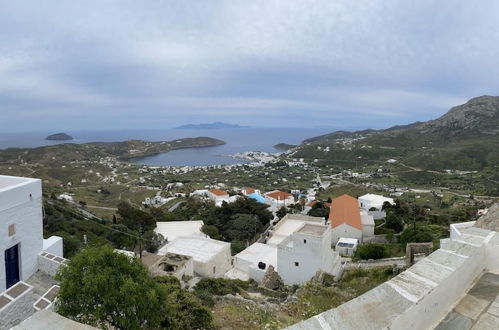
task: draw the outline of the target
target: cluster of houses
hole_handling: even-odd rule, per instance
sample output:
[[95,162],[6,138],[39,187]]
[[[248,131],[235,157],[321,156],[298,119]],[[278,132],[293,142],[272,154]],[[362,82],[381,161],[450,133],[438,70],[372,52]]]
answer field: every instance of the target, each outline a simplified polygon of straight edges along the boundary
[[[288,214],[270,228],[260,240],[250,245],[243,251],[231,257],[229,243],[212,239],[202,232],[203,220],[162,222],[157,223],[156,232],[166,238],[167,244],[158,250],[156,264],[161,264],[164,273],[182,278],[195,275],[211,277],[222,277],[234,279],[262,281],[270,265],[279,274],[285,284],[300,284],[309,280],[319,271],[326,272],[338,278],[342,272],[342,256],[352,256],[358,245],[374,240],[374,220],[373,213],[378,216],[386,202],[394,204],[392,199],[377,195],[369,194],[357,199],[346,194],[331,200],[329,218],[314,217],[301,214]],[[259,197],[261,202],[274,205],[278,207],[293,204],[295,199],[292,194],[279,191],[274,191],[261,195],[257,189],[245,188],[242,193],[251,198]],[[218,206],[230,196],[221,189],[206,190],[208,195]],[[186,265],[192,261],[193,267],[178,266],[178,259]]]

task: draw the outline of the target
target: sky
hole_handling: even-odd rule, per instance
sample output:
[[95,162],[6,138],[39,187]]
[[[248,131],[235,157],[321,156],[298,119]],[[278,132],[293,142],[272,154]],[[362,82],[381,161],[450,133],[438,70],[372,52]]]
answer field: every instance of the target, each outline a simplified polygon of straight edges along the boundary
[[499,1],[444,0],[440,1],[361,0],[209,1],[131,1],[127,0],[45,1],[3,1],[0,13],[0,132],[55,130],[166,129],[182,124],[220,121],[256,127],[311,127],[378,128],[436,118],[452,107],[480,94],[496,95],[499,88]]

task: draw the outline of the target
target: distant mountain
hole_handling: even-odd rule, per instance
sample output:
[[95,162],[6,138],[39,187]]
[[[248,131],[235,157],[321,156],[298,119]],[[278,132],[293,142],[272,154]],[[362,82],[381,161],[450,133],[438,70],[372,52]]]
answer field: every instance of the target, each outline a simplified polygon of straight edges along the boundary
[[234,129],[245,128],[249,128],[249,126],[242,126],[235,124],[229,124],[221,122],[212,122],[214,123],[194,124],[188,124],[176,127],[175,129]]
[[[425,122],[417,122],[407,125],[401,125],[381,130],[367,130],[351,132],[339,131],[305,140],[293,155],[298,158],[311,158],[324,159],[332,162],[336,159],[340,165],[340,159],[346,167],[355,164],[360,160],[364,163],[370,163],[383,162],[390,158],[398,159],[406,164],[419,168],[440,171],[448,169],[485,171],[491,173],[490,180],[497,180],[497,164],[499,164],[499,96],[481,96],[472,99],[464,104],[454,107],[441,117]],[[327,153],[321,146],[329,146]]]
[[65,133],[55,133],[57,134],[53,134],[46,137],[46,140],[63,141],[73,140],[73,137]]

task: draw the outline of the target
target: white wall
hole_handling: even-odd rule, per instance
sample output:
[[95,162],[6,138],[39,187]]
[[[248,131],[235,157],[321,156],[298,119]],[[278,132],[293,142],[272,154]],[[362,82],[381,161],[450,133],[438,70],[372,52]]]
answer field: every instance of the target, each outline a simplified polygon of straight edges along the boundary
[[[485,247],[481,246],[473,256],[467,258],[466,262],[456,269],[452,273],[445,281],[443,281],[428,294],[415,304],[408,310],[397,318],[392,324],[390,328],[395,329],[433,329],[449,312],[454,306],[471,287],[476,279],[482,274],[485,261]],[[444,239],[441,244],[445,247]]]
[[52,236],[47,239],[43,239],[43,251],[52,254],[56,256],[63,257],[63,238],[58,236]]
[[[41,186],[41,181],[37,179],[28,179],[11,188],[5,187],[0,189],[0,291],[4,291],[6,287],[4,255],[5,250],[19,243],[20,280],[26,280],[37,271],[37,258],[43,247],[42,193]],[[10,224],[15,224],[15,235],[9,237],[8,230]]]
[[[215,255],[208,261],[204,262],[194,261],[194,272],[202,276],[207,277],[213,277],[217,278],[219,277],[223,277],[226,272],[231,268],[231,261],[230,244],[227,244],[220,252]],[[215,267],[215,272],[212,271]]]
[[[285,284],[291,285],[304,283],[309,280],[320,270],[331,273],[340,259],[338,254],[331,248],[331,239],[332,235],[330,227],[325,232],[322,237],[296,232],[290,238],[285,240],[278,245],[277,258],[277,270]],[[292,241],[292,247],[289,247],[287,243]],[[294,264],[298,261],[298,265]]]
[[374,236],[374,225],[363,225],[363,228],[362,233],[363,239],[369,238]]
[[361,230],[344,223],[332,229],[332,244],[336,244],[341,237],[348,238],[354,238],[359,240],[359,242],[362,242],[362,232]]

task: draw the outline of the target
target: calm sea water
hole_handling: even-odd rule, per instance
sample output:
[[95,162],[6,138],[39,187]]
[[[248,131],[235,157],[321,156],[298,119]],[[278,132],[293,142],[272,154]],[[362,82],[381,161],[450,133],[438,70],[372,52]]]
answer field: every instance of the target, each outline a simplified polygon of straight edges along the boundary
[[[189,137],[207,136],[220,139],[226,142],[225,145],[213,147],[177,150],[153,156],[134,160],[140,164],[153,165],[185,166],[187,165],[198,166],[242,163],[244,160],[234,159],[226,156],[237,153],[251,151],[278,152],[273,146],[280,143],[298,144],[305,139],[334,131],[333,129],[319,128],[315,129],[309,128],[300,129],[296,128],[249,128],[244,129],[196,130],[178,130],[174,129],[164,130],[134,130],[112,131],[67,131],[75,138],[69,143],[106,142],[113,142],[131,139],[139,139],[153,141],[171,140]],[[44,137],[55,132],[38,132],[36,133],[0,133],[0,149],[15,147],[34,147],[64,143],[69,141],[47,141]]]

